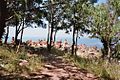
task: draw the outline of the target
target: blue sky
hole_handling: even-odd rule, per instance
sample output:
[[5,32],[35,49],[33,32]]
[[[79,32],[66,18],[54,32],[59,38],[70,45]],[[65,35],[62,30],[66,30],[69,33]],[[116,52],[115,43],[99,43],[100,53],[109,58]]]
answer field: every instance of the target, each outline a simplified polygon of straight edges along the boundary
[[98,0],[98,3],[106,3],[107,0]]
[[[41,37],[46,38],[47,36],[47,29],[37,28],[28,28],[24,30],[24,37],[39,37],[37,38]],[[59,31],[57,34],[58,37],[62,37],[60,38],[65,37],[63,38],[67,37],[71,37],[71,35],[69,34],[65,34],[65,31]],[[14,36],[15,32],[15,28],[10,28],[10,35],[11,37]],[[98,0],[98,3],[96,4],[105,3],[106,3],[107,0]],[[59,35],[60,36],[58,36],[58,35]],[[64,36],[63,37],[63,35],[64,35]]]

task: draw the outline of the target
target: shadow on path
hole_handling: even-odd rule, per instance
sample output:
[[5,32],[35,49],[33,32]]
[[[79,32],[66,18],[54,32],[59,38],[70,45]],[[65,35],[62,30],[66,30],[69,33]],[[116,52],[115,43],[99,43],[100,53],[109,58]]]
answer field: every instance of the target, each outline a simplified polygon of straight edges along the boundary
[[[44,56],[44,62],[45,64],[44,65],[42,70],[41,68],[40,75],[46,75],[50,77],[47,77],[51,79],[49,80],[98,80],[98,76],[97,78],[94,74],[92,74],[87,71],[83,69],[78,68],[74,63],[67,60],[63,58],[63,55],[55,54],[51,54],[48,52],[41,52],[44,53],[40,55]],[[63,54],[62,52],[61,54]]]

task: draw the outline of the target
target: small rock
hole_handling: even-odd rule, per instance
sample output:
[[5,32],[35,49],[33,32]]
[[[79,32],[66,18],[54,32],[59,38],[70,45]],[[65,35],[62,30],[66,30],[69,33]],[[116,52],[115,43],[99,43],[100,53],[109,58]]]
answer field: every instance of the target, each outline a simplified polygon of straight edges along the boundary
[[88,74],[85,76],[92,78],[94,78],[94,75],[90,73],[86,73]]
[[21,66],[25,66],[29,64],[27,60],[20,60],[19,66],[20,65]]
[[55,69],[55,67],[51,65],[44,65],[45,68],[51,69]]
[[36,79],[37,78],[43,78],[45,76],[43,75],[40,75],[32,77]]
[[29,53],[27,53],[28,58],[29,57],[31,57],[33,56]]

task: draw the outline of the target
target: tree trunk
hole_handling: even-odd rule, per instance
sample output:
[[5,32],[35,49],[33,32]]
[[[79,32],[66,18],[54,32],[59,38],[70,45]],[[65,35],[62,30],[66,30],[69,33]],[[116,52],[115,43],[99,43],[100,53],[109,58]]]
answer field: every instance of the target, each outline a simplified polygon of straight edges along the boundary
[[76,28],[75,22],[76,24],[75,18],[75,14],[76,8],[75,10],[76,6],[74,3],[74,12],[73,10],[74,14],[74,20],[73,18],[74,22],[73,25],[73,29],[72,42],[73,42],[72,45],[72,55],[74,55],[75,49],[74,50],[75,42],[75,33],[76,29],[75,26]]
[[73,42],[72,45],[72,55],[74,55],[74,50],[75,52],[74,48],[75,44],[75,28],[73,26],[73,31],[72,42]]
[[49,51],[51,51],[52,44],[53,38],[53,30],[54,32],[53,27],[53,20],[51,24],[51,29],[50,38]]
[[21,34],[20,41],[22,44],[23,39],[23,35],[24,29],[22,29]]
[[106,40],[102,39],[101,41],[103,44],[103,48],[104,46],[103,51],[103,58],[106,57],[106,56],[108,52],[108,46],[106,45],[108,45]]
[[3,29],[7,26],[5,24],[6,20],[5,22],[7,10],[6,5],[7,7],[7,5],[5,0],[0,0],[0,39],[1,39],[3,35],[5,30]]
[[110,61],[111,55],[111,50],[109,45],[108,47],[108,56],[107,56],[109,61]]
[[18,43],[17,49],[16,52],[17,54],[19,52],[20,46],[22,42],[23,33],[24,29],[24,21],[23,19],[23,24],[21,33],[20,40]]
[[23,20],[23,24],[21,33],[20,42],[21,44],[22,42],[23,35],[24,29],[24,18]]
[[7,28],[7,32],[5,38],[4,44],[7,44],[9,32],[9,25]]
[[49,49],[49,44],[50,32],[50,25],[48,25],[48,29],[47,40],[47,49]]
[[56,42],[56,38],[57,30],[55,30],[54,39],[54,44]]
[[103,54],[104,59],[106,56],[110,61],[111,54],[111,50],[110,41],[105,40],[103,39],[102,41],[104,49]]
[[50,38],[50,42],[48,51],[51,51],[53,38],[53,33],[54,29],[53,18],[53,11],[54,13],[53,9],[53,5],[51,3],[51,29]]
[[15,44],[17,44],[18,35],[17,24],[16,26],[15,29],[16,27],[15,32]]
[[76,36],[76,40],[75,44],[76,42],[75,46],[76,44],[75,53],[75,57],[76,55],[77,49],[78,37],[78,29],[77,32]]
[[[19,20],[18,22],[17,18],[16,16],[16,20],[15,29],[15,45],[18,45],[18,37],[19,33],[18,30],[19,32],[18,28]],[[20,26],[21,26],[21,25],[20,24]]]

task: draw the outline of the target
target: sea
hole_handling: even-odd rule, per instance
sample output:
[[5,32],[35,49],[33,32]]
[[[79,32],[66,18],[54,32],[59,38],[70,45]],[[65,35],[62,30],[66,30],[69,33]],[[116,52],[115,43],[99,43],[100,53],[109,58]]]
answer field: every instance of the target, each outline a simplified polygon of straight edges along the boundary
[[[92,38],[84,37],[80,36],[82,37],[78,38],[78,44],[81,45],[79,44],[84,44],[90,47],[92,46],[96,46],[98,48],[103,48],[103,45],[100,40],[96,38]],[[32,36],[24,36],[23,38],[23,42],[26,42],[28,40],[36,41],[41,40],[46,40],[46,37],[42,37]],[[56,37],[56,41],[60,41],[60,39],[63,43],[65,39],[70,43],[68,44],[72,44],[72,38],[70,37]],[[9,37],[8,40],[8,42],[11,42],[12,37]]]
[[[24,30],[23,41],[26,42],[28,40],[36,41],[41,40],[46,40],[47,38],[47,33],[48,33],[47,29],[39,28],[27,28]],[[99,39],[95,38],[89,38],[90,35],[86,34],[85,33],[82,37],[81,35],[79,39],[78,37],[78,44],[84,44],[88,46],[95,46],[99,48],[102,48],[103,46],[103,45]],[[71,37],[72,33],[73,32],[68,33],[64,33],[67,31],[65,30],[59,30],[57,33],[56,37],[56,41],[60,41],[61,39],[62,43],[65,39],[70,43],[68,44],[72,44],[72,35]],[[10,26],[10,31],[8,39],[8,42],[11,42],[12,37],[15,35],[15,28],[11,27]],[[20,36],[21,35],[17,36],[20,37]]]

